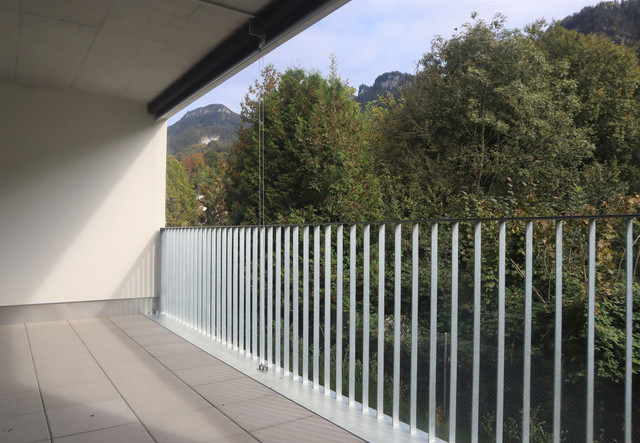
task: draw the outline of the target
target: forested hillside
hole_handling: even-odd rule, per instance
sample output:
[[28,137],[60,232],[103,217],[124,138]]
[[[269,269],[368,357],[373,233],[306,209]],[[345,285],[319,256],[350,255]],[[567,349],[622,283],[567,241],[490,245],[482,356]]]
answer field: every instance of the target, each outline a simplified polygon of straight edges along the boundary
[[179,159],[192,154],[227,148],[237,140],[237,134],[240,123],[240,116],[230,110],[225,105],[213,104],[208,106],[199,108],[188,112],[176,123],[168,127],[167,134],[167,153],[175,156]]
[[640,53],[640,0],[628,0],[624,1],[610,1],[602,2],[594,6],[585,7],[580,11],[558,22],[557,25],[584,34],[603,34],[616,43],[631,47]]

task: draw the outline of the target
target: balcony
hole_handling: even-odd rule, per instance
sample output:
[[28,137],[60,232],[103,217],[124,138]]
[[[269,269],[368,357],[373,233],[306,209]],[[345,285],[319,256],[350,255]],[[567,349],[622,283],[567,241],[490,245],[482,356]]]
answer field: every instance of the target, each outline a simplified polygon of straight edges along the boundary
[[369,441],[407,440],[452,441],[637,441],[640,437],[640,399],[633,394],[632,379],[638,387],[638,368],[633,366],[632,351],[637,344],[638,289],[634,281],[638,258],[633,229],[637,215],[548,218],[442,220],[414,222],[162,229],[162,286],[157,321],[288,397]]
[[260,384],[142,315],[125,316],[0,326],[0,442],[73,441],[179,442],[208,441],[295,441],[299,435],[322,435],[324,441],[360,441],[356,437]]

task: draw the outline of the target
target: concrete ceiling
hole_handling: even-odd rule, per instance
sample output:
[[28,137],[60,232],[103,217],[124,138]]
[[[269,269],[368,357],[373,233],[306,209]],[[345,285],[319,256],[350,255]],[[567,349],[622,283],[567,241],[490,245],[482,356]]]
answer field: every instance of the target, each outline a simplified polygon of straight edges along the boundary
[[262,53],[269,51],[348,1],[343,0],[0,0],[0,82],[36,87],[60,88],[86,93],[116,97],[147,104],[150,112],[160,118],[170,115],[258,58],[260,38],[249,35],[249,29],[264,36]]

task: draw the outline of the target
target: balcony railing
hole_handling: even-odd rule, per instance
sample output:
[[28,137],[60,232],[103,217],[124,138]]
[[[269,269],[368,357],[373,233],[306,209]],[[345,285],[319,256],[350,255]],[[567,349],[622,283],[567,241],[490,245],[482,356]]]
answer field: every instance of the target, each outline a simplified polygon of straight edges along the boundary
[[632,396],[632,380],[638,378],[638,342],[637,315],[640,299],[634,278],[638,260],[633,228],[638,216],[615,216],[509,219],[478,219],[318,225],[214,227],[165,229],[162,233],[162,313],[257,361],[262,370],[276,371],[362,411],[390,417],[393,424],[408,423],[412,432],[418,429],[448,441],[520,440],[527,441],[640,441],[638,395]]

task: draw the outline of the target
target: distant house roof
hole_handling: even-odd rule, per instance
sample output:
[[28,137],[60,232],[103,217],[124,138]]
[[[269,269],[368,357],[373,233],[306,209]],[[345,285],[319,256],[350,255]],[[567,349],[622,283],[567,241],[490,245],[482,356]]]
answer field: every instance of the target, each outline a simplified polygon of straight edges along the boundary
[[35,1],[5,0],[0,5],[0,82],[39,87],[51,87],[122,98],[147,104],[149,112],[159,118],[170,115],[268,52],[341,6],[349,0],[87,0]]

